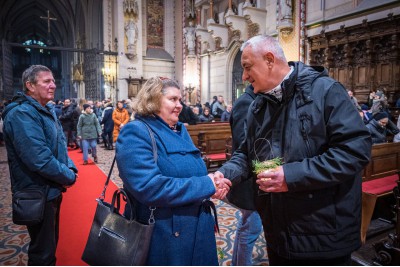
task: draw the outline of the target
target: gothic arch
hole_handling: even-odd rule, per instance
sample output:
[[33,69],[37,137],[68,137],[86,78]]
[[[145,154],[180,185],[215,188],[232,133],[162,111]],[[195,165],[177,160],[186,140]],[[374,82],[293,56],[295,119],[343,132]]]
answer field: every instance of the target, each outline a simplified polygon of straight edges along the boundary
[[234,85],[234,73],[233,75],[235,62],[237,59],[238,54],[241,54],[240,48],[241,46],[241,42],[235,40],[230,44],[228,48],[228,52],[226,64],[227,68],[227,72],[225,84],[227,84],[226,93],[226,99],[228,99],[232,104],[236,99],[237,97],[235,93],[233,93],[235,90]]

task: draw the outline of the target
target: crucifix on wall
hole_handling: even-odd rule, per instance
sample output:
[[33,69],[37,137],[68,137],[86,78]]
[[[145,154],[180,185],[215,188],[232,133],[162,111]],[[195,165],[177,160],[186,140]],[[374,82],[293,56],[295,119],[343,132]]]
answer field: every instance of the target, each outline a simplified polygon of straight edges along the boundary
[[41,16],[40,17],[41,19],[45,19],[47,20],[48,28],[48,34],[50,34],[50,21],[52,20],[56,21],[57,19],[58,18],[54,18],[50,17],[50,13],[48,9],[47,12],[47,17]]

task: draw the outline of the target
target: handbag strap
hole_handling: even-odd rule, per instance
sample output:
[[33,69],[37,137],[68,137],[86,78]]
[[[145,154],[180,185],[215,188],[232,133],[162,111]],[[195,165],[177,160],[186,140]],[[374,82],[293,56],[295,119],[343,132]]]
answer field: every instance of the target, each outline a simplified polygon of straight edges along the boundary
[[[143,121],[139,119],[138,120],[140,121],[145,125],[148,130],[152,141],[152,145],[153,155],[155,162],[157,163],[158,156],[157,153],[157,148],[155,139],[154,134],[150,127]],[[106,189],[107,189],[111,176],[116,160],[116,156],[114,156],[110,170],[106,180],[105,185],[101,194],[99,198],[100,200],[104,200],[105,198]]]
[[[150,127],[143,121],[139,119],[138,120],[140,121],[145,125],[149,132],[152,141],[152,145],[153,155],[155,162],[157,163],[158,156],[157,153],[157,148],[155,139],[154,134]],[[116,156],[114,156],[112,164],[110,168],[110,170],[106,180],[105,185],[101,194],[99,198],[100,200],[104,200],[105,198],[106,189],[107,189],[116,160]],[[149,209],[150,211],[150,215],[148,221],[149,224],[154,224],[155,222],[154,213],[155,207],[150,206]],[[117,208],[119,211],[119,200],[117,203],[118,207]],[[126,197],[128,195],[124,194],[125,198]],[[119,194],[118,196],[118,201],[119,199]]]
[[116,161],[116,156],[114,156],[110,170],[108,175],[102,192],[99,198],[100,200],[104,200],[105,198],[106,189],[107,189],[111,176],[112,172],[113,169]]

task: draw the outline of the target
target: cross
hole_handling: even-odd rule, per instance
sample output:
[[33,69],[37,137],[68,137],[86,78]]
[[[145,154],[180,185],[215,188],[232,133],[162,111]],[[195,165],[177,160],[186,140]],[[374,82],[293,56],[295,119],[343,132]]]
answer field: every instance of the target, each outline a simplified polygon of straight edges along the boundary
[[50,17],[49,9],[48,11],[47,9],[47,17],[40,16],[41,19],[47,19],[48,29],[48,33],[50,33],[50,20],[52,20],[56,21],[57,19],[58,18],[54,18]]

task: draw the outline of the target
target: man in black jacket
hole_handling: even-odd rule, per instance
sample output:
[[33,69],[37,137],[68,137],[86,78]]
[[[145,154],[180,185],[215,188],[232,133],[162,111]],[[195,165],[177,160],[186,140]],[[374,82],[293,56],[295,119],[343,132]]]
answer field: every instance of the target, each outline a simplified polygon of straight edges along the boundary
[[[238,207],[241,212],[241,217],[238,221],[232,256],[232,266],[252,266],[252,251],[256,241],[262,230],[262,226],[261,219],[257,211],[252,198],[253,193],[251,173],[249,179],[244,180],[234,186],[232,186],[227,197],[230,203]],[[245,137],[246,115],[250,105],[256,96],[253,91],[253,88],[250,84],[246,89],[244,93],[238,98],[233,106],[229,122],[231,127],[232,137],[232,153],[234,153],[239,147]]]
[[68,98],[64,100],[64,104],[61,110],[61,114],[59,117],[59,119],[62,125],[65,137],[67,138],[67,145],[71,146],[72,148],[73,142],[72,134],[73,124],[73,113],[74,109],[69,98],[68,100]]
[[275,38],[267,36],[256,36],[245,42],[242,47],[242,55],[243,79],[251,83],[257,96],[247,112],[246,139],[228,162],[215,173],[215,181],[225,176],[234,184],[247,178],[252,171],[253,160],[265,161],[274,158],[281,158],[284,163],[280,166],[253,176],[254,200],[258,211],[262,220],[270,265],[345,265],[351,263],[351,253],[361,246],[360,230],[361,222],[361,172],[370,159],[372,141],[369,132],[360,118],[345,89],[340,83],[329,77],[327,71],[322,67],[311,67],[299,62],[287,62],[282,49]]

